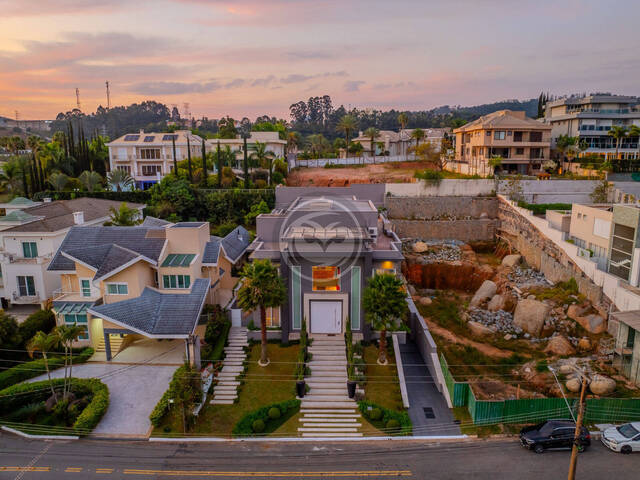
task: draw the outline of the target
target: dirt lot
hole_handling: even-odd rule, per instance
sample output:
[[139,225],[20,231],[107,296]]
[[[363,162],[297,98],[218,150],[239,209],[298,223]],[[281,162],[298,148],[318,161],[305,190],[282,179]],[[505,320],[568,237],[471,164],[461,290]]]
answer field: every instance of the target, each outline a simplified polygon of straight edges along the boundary
[[287,178],[287,185],[292,186],[343,186],[352,183],[398,183],[415,182],[414,174],[415,170],[422,170],[431,166],[422,162],[396,162],[391,163],[349,167],[350,168],[301,168],[290,173]]

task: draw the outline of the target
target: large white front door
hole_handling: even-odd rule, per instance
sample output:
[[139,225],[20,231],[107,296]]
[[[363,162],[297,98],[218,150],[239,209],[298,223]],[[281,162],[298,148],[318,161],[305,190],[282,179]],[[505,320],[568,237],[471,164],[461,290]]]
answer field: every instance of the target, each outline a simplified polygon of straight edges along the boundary
[[310,313],[311,321],[310,332],[320,334],[333,334],[342,332],[342,301],[310,301]]

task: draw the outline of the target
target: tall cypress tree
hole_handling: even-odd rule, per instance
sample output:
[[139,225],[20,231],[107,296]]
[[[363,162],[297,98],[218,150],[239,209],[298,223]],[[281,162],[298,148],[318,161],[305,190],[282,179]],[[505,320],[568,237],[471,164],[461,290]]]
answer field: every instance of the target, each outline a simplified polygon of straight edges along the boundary
[[39,171],[39,175],[41,184],[40,186],[43,191],[46,189],[45,184],[46,180],[44,174],[43,167],[42,169],[42,164],[39,158],[37,158],[37,162]]
[[174,170],[174,174],[177,179],[178,175],[178,168],[176,156],[176,154],[175,135],[172,135],[172,144],[173,156]]
[[244,188],[250,188],[251,183],[249,177],[248,155],[247,148],[247,139],[246,135],[243,135],[243,145],[244,155],[243,159],[244,181]]
[[202,158],[202,167],[203,171],[202,176],[202,180],[201,182],[206,189],[207,183],[207,176],[208,178],[207,169],[206,152],[205,141],[203,137],[202,142],[201,148]]
[[189,136],[187,133],[187,146],[188,166],[188,170],[189,182],[193,184],[192,167],[191,159],[190,140]]
[[39,173],[37,167],[36,155],[35,152],[32,152],[31,164],[32,186],[33,192],[42,190],[42,185],[39,177]]
[[222,162],[220,148],[220,142],[218,139],[217,144],[217,182],[218,188],[222,188]]
[[21,166],[22,176],[22,180],[23,186],[24,196],[28,198],[29,196],[29,192],[27,180],[27,175],[25,170],[26,166],[23,162]]

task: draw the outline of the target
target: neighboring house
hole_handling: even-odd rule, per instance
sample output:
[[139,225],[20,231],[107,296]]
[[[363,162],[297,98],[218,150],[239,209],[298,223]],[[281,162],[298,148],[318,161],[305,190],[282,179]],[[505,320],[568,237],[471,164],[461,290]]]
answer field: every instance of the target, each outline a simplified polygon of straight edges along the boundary
[[[599,95],[575,96],[551,101],[546,104],[544,122],[552,127],[551,135],[553,146],[560,135],[566,135],[578,138],[586,143],[588,148],[582,155],[589,154],[595,154],[609,160],[613,160],[615,156],[616,140],[608,134],[612,126],[618,126],[629,127],[633,124],[640,126],[640,100],[636,97],[605,94]],[[638,159],[638,137],[628,137],[623,139],[619,151],[618,159]]]
[[456,136],[455,145],[455,159],[449,162],[447,168],[465,174],[491,175],[495,170],[490,164],[490,160],[495,157],[502,157],[502,164],[495,169],[507,173],[530,174],[540,173],[542,163],[550,157],[551,126],[535,120],[527,118],[524,111],[500,110],[484,116],[459,128],[454,130]]
[[[410,148],[416,146],[416,141],[412,136],[414,129],[402,129],[397,132],[389,130],[381,130],[376,138],[374,142],[376,149],[376,155],[402,156],[410,153]],[[420,143],[430,142],[434,147],[436,152],[440,152],[442,142],[446,135],[451,135],[451,128],[423,128],[424,136]],[[371,144],[371,138],[366,136],[361,130],[357,137],[351,140],[362,145],[364,153],[368,156],[372,155]]]
[[142,225],[131,227],[97,227],[71,228],[47,270],[60,276],[62,288],[54,298],[53,306],[58,324],[75,323],[87,326],[86,334],[77,341],[78,346],[90,345],[100,352],[105,352],[107,362],[120,351],[139,339],[183,339],[193,347],[188,354],[192,358],[198,358],[194,333],[204,304],[224,304],[230,300],[237,278],[232,277],[232,268],[240,263],[249,244],[249,233],[242,227],[237,228],[224,238],[210,236],[209,222],[182,222],[174,224],[161,220],[147,217]]
[[[135,180],[137,188],[146,189],[156,183],[172,171],[174,162],[173,151],[173,139],[175,139],[176,160],[181,161],[188,158],[188,142],[189,142],[192,158],[201,157],[202,138],[193,134],[188,130],[179,130],[172,133],[147,133],[140,129],[139,133],[124,135],[108,143],[109,153],[110,170],[125,170]],[[194,164],[194,168],[198,168],[198,165]]]
[[615,338],[615,344],[613,358],[613,365],[618,371],[632,382],[636,384],[640,384],[640,310],[638,310],[612,313],[609,317],[608,332]]
[[[122,202],[82,197],[73,200],[49,201],[20,210],[16,210],[0,218],[0,264],[3,282],[0,292],[3,308],[7,308],[12,304],[28,304],[43,307],[51,298],[55,290],[60,289],[60,277],[47,270],[52,258],[71,228],[77,225],[80,229],[95,225],[101,225],[110,219],[110,209],[119,207]],[[142,209],[146,206],[141,204],[129,204],[130,207],[138,210],[142,217]]]
[[[344,332],[348,321],[355,334],[369,339],[371,330],[365,319],[361,303],[362,292],[369,278],[377,271],[398,272],[403,258],[400,241],[391,229],[391,225],[378,211],[376,204],[380,196],[376,188],[352,190],[361,192],[359,198],[348,194],[349,188],[339,189],[300,189],[281,187],[276,190],[276,209],[270,213],[257,216],[257,237],[249,248],[251,259],[270,259],[279,269],[288,291],[288,300],[281,308],[267,309],[267,326],[280,330],[283,343],[297,337],[304,318],[310,334],[339,334]],[[252,318],[259,326],[259,316],[255,313],[242,319],[246,325]],[[296,193],[295,199],[291,201],[291,192]],[[367,190],[372,194],[367,199]]]
[[23,197],[14,197],[10,202],[4,203],[0,203],[0,215],[5,216],[10,214],[24,209],[42,204],[42,202],[35,202],[27,198]]
[[638,286],[640,274],[640,243],[639,245],[640,208],[634,205],[617,205],[613,205],[611,235],[609,242],[609,265],[608,272],[620,278],[633,286]]
[[[284,157],[287,141],[279,138],[279,132],[250,132],[250,136],[247,139],[247,152],[249,156],[256,149],[256,142],[264,143],[266,151],[273,153],[274,157],[279,158]],[[206,140],[207,146],[207,151],[214,153],[214,159],[219,141],[221,150],[225,149],[227,146],[235,153],[236,159],[236,163],[233,167],[238,169],[242,168],[244,141],[239,134],[233,139],[210,139]],[[214,161],[214,169],[216,162]]]
[[606,271],[607,261],[609,254],[609,250],[611,234],[611,229],[613,217],[613,208],[611,204],[593,205],[572,204],[569,232],[569,237],[573,240],[574,244],[583,249],[580,253],[596,262],[601,270]]

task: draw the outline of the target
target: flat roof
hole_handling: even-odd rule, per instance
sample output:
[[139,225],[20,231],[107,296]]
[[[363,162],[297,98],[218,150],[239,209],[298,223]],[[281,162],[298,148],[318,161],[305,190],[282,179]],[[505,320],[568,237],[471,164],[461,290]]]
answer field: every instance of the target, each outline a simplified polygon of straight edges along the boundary
[[378,212],[370,200],[361,200],[351,196],[300,196],[290,205],[287,211],[295,210],[306,211],[339,211]]
[[635,330],[640,330],[640,310],[631,310],[633,311],[617,312],[613,313],[609,316],[629,326]]
[[347,241],[366,240],[371,238],[367,230],[361,227],[316,227],[294,226],[288,228],[285,233],[283,239],[288,241],[313,239],[326,240],[340,240]]

